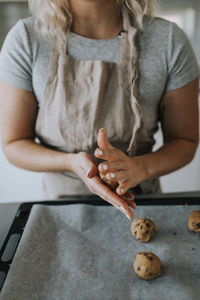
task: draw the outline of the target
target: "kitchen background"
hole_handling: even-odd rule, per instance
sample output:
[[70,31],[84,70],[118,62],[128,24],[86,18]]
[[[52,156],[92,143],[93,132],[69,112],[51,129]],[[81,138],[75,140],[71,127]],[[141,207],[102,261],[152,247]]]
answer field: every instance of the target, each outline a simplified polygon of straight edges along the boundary
[[[11,165],[6,159],[2,151],[1,144],[0,146],[0,202],[30,201],[42,199],[40,195],[42,174],[27,171],[19,169]],[[160,10],[156,14],[176,23],[185,31],[189,38],[196,54],[199,65],[200,66],[200,0],[159,0]],[[200,190],[200,147],[199,147],[194,160],[188,165],[180,170],[168,175],[161,177],[161,183],[164,192],[168,192],[191,191]],[[27,1],[20,0],[12,1],[9,0],[5,1],[0,0],[0,49],[8,31],[20,18],[24,18],[30,15],[29,13]],[[160,130],[159,130],[155,137],[156,139],[156,143],[155,148],[158,148],[162,143],[162,136]]]

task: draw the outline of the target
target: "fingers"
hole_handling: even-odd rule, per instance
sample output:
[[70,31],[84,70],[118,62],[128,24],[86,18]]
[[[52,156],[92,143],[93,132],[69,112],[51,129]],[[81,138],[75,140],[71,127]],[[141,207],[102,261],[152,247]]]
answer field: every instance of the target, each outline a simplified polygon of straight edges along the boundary
[[111,180],[120,181],[124,182],[128,180],[128,174],[126,170],[119,170],[121,171],[113,172],[107,172],[106,175],[106,179]]
[[87,177],[91,178],[97,175],[98,171],[97,166],[93,163],[88,163],[88,164],[85,168],[86,173]]
[[119,185],[116,190],[116,193],[121,196],[125,194],[130,187],[128,183],[127,181],[127,183],[121,182],[119,182]]
[[136,209],[136,203],[134,201],[134,195],[131,193],[127,192],[126,194],[121,196],[127,203],[128,205],[134,209]]
[[[125,198],[124,198],[128,205],[129,206],[133,209],[136,209],[136,205],[135,202],[132,201]],[[123,196],[122,195],[122,197],[123,197]]]
[[103,149],[97,148],[94,153],[94,154],[97,158],[110,161],[121,160],[123,159],[124,160],[126,159],[125,155],[122,151],[117,149],[113,147],[112,149]]
[[127,193],[121,197],[114,192],[107,186],[103,183],[99,176],[97,176],[98,170],[92,158],[88,153],[84,152],[79,152],[81,153],[78,153],[76,157],[77,157],[75,167],[75,171],[85,183],[88,187],[91,192],[100,196],[100,197],[108,202],[114,206],[127,216],[130,219],[132,219],[134,215],[131,209],[129,208],[131,208],[135,209],[135,205],[133,201],[132,200],[134,199],[133,195]]
[[[105,162],[107,163],[103,163],[98,166],[99,172],[106,174],[106,179],[107,179],[112,182],[115,181],[116,181],[120,184],[119,185],[116,190],[117,194],[121,195],[125,194],[127,190],[131,187],[132,183],[130,181],[130,176],[126,170],[116,170],[121,167],[120,163],[116,162],[113,162],[115,163],[111,165],[111,163]],[[123,167],[125,167],[124,164]]]
[[91,178],[97,175],[98,172],[97,169],[96,165],[94,165],[90,166],[87,170],[87,177]]
[[115,161],[105,161],[99,164],[98,166],[98,170],[103,173],[114,172],[127,169],[129,167],[127,162],[126,161],[122,161],[119,160]]
[[[111,189],[101,182],[101,179],[97,176],[91,179],[92,189],[91,191],[95,194],[96,194],[114,206],[118,209],[124,214],[129,218],[127,219],[132,219],[134,215],[127,202],[125,195],[123,199],[123,197],[119,197],[117,194],[110,190]],[[136,207],[133,205],[129,205],[133,208]]]
[[135,200],[135,196],[130,192],[125,192],[127,193],[123,196],[126,196],[130,201],[134,201]]
[[109,142],[107,138],[105,130],[102,128],[101,128],[98,133],[97,137],[97,141],[98,147],[102,149],[102,150],[105,149],[111,149],[113,148],[111,144]]
[[106,174],[106,179],[112,182],[115,181],[116,183],[116,180],[119,184],[118,188],[116,190],[117,194],[121,195],[125,194],[127,190],[131,187],[132,183],[130,181],[131,176],[128,172],[128,166],[126,166],[126,163],[117,161],[113,161],[115,162],[104,162],[100,164],[99,163],[98,169],[100,173]]
[[97,167],[94,162],[91,156],[88,154],[84,152],[80,152],[79,155],[79,163],[80,169],[82,169],[87,176],[87,177],[91,178],[97,175],[98,171]]
[[128,199],[125,195],[128,189],[132,186],[134,186],[134,184],[130,170],[131,168],[130,158],[122,151],[117,149],[110,144],[107,138],[105,130],[101,128],[98,133],[97,139],[98,147],[95,151],[95,156],[105,161],[99,164],[98,167],[99,172],[106,175],[106,179],[112,182],[118,182],[119,186],[117,187],[116,192],[120,197],[125,196],[124,200],[126,200],[128,204],[133,208],[135,208],[135,204],[131,203],[132,199]]

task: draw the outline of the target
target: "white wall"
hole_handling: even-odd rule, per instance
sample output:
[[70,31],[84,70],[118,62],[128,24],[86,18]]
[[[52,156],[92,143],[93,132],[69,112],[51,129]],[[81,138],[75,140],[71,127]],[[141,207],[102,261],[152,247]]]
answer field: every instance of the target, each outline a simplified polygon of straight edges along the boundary
[[[170,192],[191,191],[195,191],[200,190],[200,144],[195,155],[195,156],[192,162],[177,171],[161,177],[160,179],[163,192]],[[156,149],[160,147],[162,143],[162,135],[160,129],[156,134],[155,136],[156,142],[154,149]]]
[[33,172],[26,171],[15,167],[8,162],[5,157],[2,151],[2,147],[0,145],[0,203],[5,202],[14,202],[33,201],[41,199],[40,192],[41,194],[41,182],[42,174]]

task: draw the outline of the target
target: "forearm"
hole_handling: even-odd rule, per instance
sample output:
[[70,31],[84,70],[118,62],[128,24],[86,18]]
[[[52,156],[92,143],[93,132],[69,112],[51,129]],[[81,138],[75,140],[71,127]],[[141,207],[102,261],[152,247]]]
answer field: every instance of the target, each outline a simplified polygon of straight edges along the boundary
[[71,159],[74,154],[70,154],[52,150],[40,144],[35,143],[33,140],[24,139],[22,140],[14,141],[4,146],[4,152],[8,160],[17,167],[33,171],[45,172],[64,171],[71,171]]
[[153,153],[147,154],[141,157],[143,161],[143,165],[145,169],[145,174],[146,178],[145,179],[157,177],[167,174],[176,170],[184,166],[190,162],[193,158],[196,152],[197,144],[193,142],[182,139],[178,139],[164,144],[163,146]]

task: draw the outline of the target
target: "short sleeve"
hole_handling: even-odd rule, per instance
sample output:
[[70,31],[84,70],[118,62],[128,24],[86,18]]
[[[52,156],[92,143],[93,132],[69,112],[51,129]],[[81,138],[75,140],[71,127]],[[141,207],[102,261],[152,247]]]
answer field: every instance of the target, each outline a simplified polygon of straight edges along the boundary
[[30,41],[29,34],[22,20],[20,20],[9,32],[7,35],[0,53],[0,78],[15,87],[29,91],[32,91],[32,62],[31,45]]
[[193,80],[198,77],[198,66],[196,58],[194,52],[190,43],[185,33],[175,23],[171,23],[170,28],[168,44],[168,76],[166,88],[166,91],[177,89],[187,84]]

